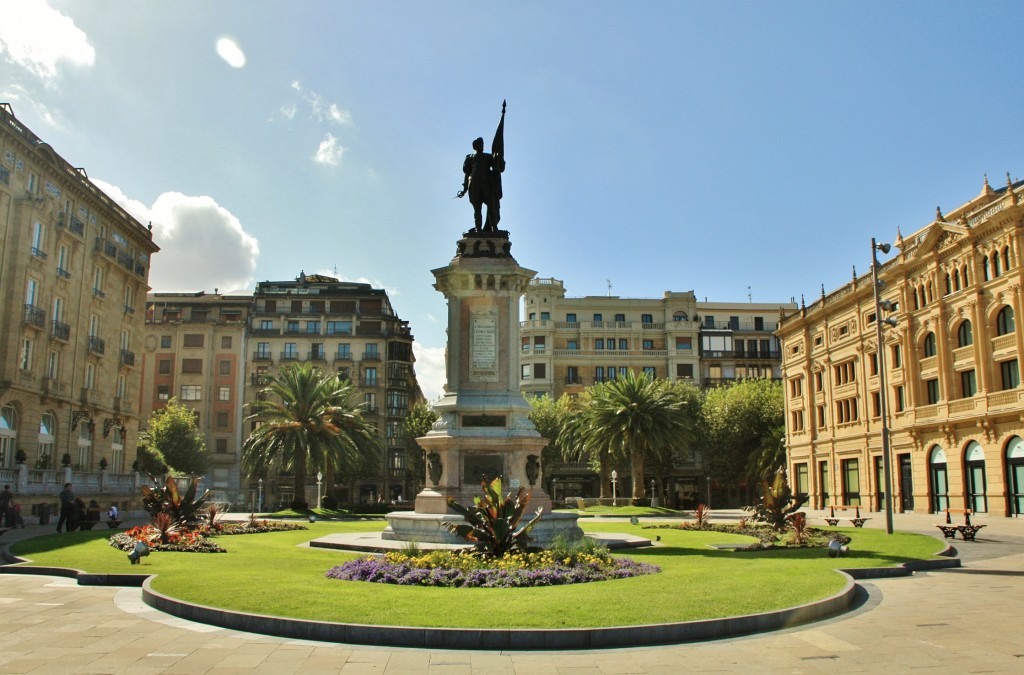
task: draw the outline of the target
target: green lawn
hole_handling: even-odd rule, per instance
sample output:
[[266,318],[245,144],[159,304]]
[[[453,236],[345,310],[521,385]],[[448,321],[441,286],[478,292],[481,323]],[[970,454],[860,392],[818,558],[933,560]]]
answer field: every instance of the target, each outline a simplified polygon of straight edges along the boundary
[[222,537],[217,540],[229,553],[222,554],[153,553],[136,566],[129,565],[125,553],[106,545],[107,531],[48,535],[16,544],[12,551],[41,565],[79,568],[92,572],[136,572],[157,574],[152,587],[159,592],[193,602],[256,613],[338,622],[423,626],[551,628],[605,626],[684,621],[760,612],[788,607],[829,596],[843,588],[843,578],[833,571],[836,567],[886,566],[913,559],[929,559],[945,545],[933,537],[901,533],[888,536],[880,530],[837,528],[852,537],[850,558],[832,559],[821,549],[750,552],[717,551],[707,545],[751,541],[748,537],[719,533],[643,528],[626,523],[587,522],[585,529],[662,537],[662,546],[628,552],[630,557],[662,566],[663,573],[636,578],[568,586],[525,589],[452,589],[403,587],[325,579],[329,567],[356,556],[335,551],[302,546],[310,539],[337,531],[371,531],[383,528],[380,522],[317,522],[308,530]]

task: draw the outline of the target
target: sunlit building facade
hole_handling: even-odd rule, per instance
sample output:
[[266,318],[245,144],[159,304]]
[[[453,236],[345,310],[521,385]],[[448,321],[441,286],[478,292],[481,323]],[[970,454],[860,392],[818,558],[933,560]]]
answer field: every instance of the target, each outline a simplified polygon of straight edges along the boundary
[[[993,190],[986,181],[980,195],[906,237],[897,236],[894,255],[880,266],[881,300],[891,303],[891,311],[883,310],[882,319],[895,318],[896,327],[885,326],[880,360],[871,274],[864,275],[785,318],[777,333],[782,343],[787,416],[788,471],[796,490],[809,496],[811,505],[820,509],[836,504],[857,505],[870,510],[882,510],[886,489],[883,477],[881,395],[885,394],[891,436],[892,496],[895,510],[925,513],[964,508],[997,516],[1016,516],[1024,512],[1024,406],[1020,384],[1020,359],[1024,349],[1024,332],[1017,327],[1023,310],[1021,261],[1024,227],[1024,187],[1019,183]],[[885,368],[886,392],[879,391],[879,368]]]

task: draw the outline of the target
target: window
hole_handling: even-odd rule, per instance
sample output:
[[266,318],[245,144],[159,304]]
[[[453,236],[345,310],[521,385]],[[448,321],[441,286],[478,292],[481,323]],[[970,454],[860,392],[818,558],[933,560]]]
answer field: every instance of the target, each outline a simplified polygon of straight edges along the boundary
[[219,360],[219,375],[231,375],[231,365],[232,365],[230,360]]
[[297,359],[298,355],[297,348],[297,344],[293,342],[289,342],[284,344],[284,350],[282,354],[282,359]]
[[930,332],[925,337],[923,343],[923,354],[925,358],[933,357],[936,356],[937,350],[935,334]]
[[1000,363],[1000,368],[1002,387],[1005,390],[1016,388],[1020,385],[1018,366],[1018,361],[1015,359]]
[[939,382],[937,378],[925,381],[927,404],[930,405],[935,404],[939,402],[940,398]]
[[808,497],[809,483],[808,463],[795,464],[794,479],[794,486],[797,497],[804,498]]
[[688,320],[688,316],[686,312],[675,312],[673,316],[673,322],[679,322]]
[[692,337],[675,337],[675,346],[676,350],[692,350]]
[[21,345],[19,356],[19,368],[26,371],[31,369],[33,341],[30,339],[23,339]]
[[905,407],[904,390],[904,386],[898,386],[894,388],[894,392],[895,410],[898,412],[902,412]]
[[604,348],[604,340],[601,338],[596,338],[594,342],[594,348],[595,350],[599,350]]
[[1012,308],[1008,306],[1001,308],[997,316],[997,335],[1000,336],[1015,332],[1014,314]]
[[228,439],[224,438],[219,438],[215,440],[215,452],[218,454],[228,454]]
[[545,336],[534,336],[534,351],[541,352],[545,351],[546,345],[546,340]]
[[615,319],[613,319],[617,322],[625,322],[625,314],[615,314]]
[[299,328],[300,324],[298,320],[290,320],[286,322],[285,330],[289,333],[295,333],[299,332]]
[[878,358],[878,352],[869,355],[870,375],[877,376],[879,367]]
[[232,336],[221,336],[221,349],[232,349]]
[[656,379],[656,371],[655,367],[651,367],[643,367],[642,370],[643,373],[648,376],[652,379]]
[[260,323],[259,329],[264,331],[273,330],[274,328],[274,322],[271,320],[261,320]]
[[823,405],[817,405],[817,427],[822,428],[826,426],[826,407]]
[[566,322],[569,323],[577,323],[577,317],[576,313],[567,313],[566,316]]
[[859,506],[861,502],[859,479],[859,459],[844,459],[841,464],[843,480],[843,496],[845,505]]
[[958,347],[965,347],[973,344],[973,339],[971,322],[969,320],[965,320],[960,325],[957,332],[958,338]]
[[377,378],[377,369],[374,367],[370,367],[365,369],[364,374],[365,385],[370,386],[376,386],[378,381]]
[[871,412],[872,418],[879,418],[881,415],[881,400],[879,392],[871,392],[872,411]]
[[376,393],[366,393],[364,396],[364,407],[366,411],[371,412],[376,412]]
[[201,400],[201,385],[183,385],[181,388],[181,399],[185,401],[197,401]]
[[892,367],[895,369],[902,367],[902,356],[901,349],[900,345],[892,345]]
[[204,340],[205,336],[202,334],[184,334],[183,346],[187,348],[200,348],[204,346]]
[[267,359],[271,358],[270,344],[267,342],[258,342],[255,357],[259,359]]
[[89,363],[86,365],[84,383],[84,388],[88,390],[94,389],[95,385],[95,364]]
[[823,390],[823,371],[816,371],[814,374],[814,389],[817,393]]
[[532,375],[532,366],[529,364],[523,364],[521,367],[521,378],[525,380],[527,379],[531,379]]
[[647,339],[642,341],[642,350],[654,350],[654,345],[653,340]]
[[835,402],[836,413],[835,420],[837,424],[846,424],[855,422],[859,419],[858,410],[858,402],[856,397],[846,398]]
[[277,311],[276,304],[276,300],[271,300],[269,299],[264,301],[264,311],[273,313]]
[[579,371],[577,366],[567,366],[566,384],[582,384],[579,375]]
[[306,321],[306,332],[310,334],[320,334],[320,321]]
[[850,360],[835,366],[834,365],[835,385],[839,386],[856,381],[856,370],[854,360]]
[[677,369],[677,377],[687,379],[693,379],[693,364],[677,364],[676,371]]
[[118,374],[116,382],[115,397],[120,398],[124,398],[126,391],[126,386],[127,384],[125,376],[122,374]]
[[641,314],[641,324],[653,324],[653,314]]
[[542,321],[546,321],[550,320],[550,313],[548,312],[541,312],[540,314],[540,318]]
[[182,359],[182,367],[181,372],[184,374],[202,374],[202,359]]
[[593,322],[598,323],[602,322],[603,320],[603,315],[600,313],[594,313],[593,316]]
[[800,432],[804,431],[803,411],[801,410],[791,412],[791,430],[794,432]]
[[599,366],[595,368],[595,381],[596,383],[600,382],[604,382],[605,377],[604,374],[604,368]]
[[228,428],[229,424],[229,416],[228,412],[224,411],[218,411],[216,414],[216,427],[219,429],[223,429]]
[[59,353],[55,351],[49,351],[48,353],[46,377],[50,379],[57,379],[59,372]]
[[170,396],[170,389],[169,385],[157,385],[157,399],[160,401],[167,401]]
[[579,349],[578,345],[578,341],[574,339],[569,339],[571,340],[567,340],[567,350],[577,350]]
[[220,386],[218,390],[218,401],[231,401],[231,388],[228,386]]
[[533,371],[535,379],[544,379],[546,376],[546,364],[542,363],[538,363],[533,365]]
[[300,300],[291,300],[291,312],[297,314],[301,314],[303,307],[303,302]]
[[160,347],[164,349],[171,348],[171,336],[165,336],[161,336],[160,341]]
[[368,343],[365,345],[364,358],[379,358],[378,344],[374,343]]
[[961,394],[963,398],[968,398],[974,396],[977,392],[976,373],[974,369],[960,372],[961,388]]
[[350,343],[339,343],[337,350],[337,359],[347,360],[351,359],[351,347]]
[[793,378],[789,381],[790,389],[790,398],[796,398],[802,396],[802,378],[796,377],[798,378]]
[[93,291],[96,296],[102,297],[103,293],[103,269],[97,265],[94,269]]

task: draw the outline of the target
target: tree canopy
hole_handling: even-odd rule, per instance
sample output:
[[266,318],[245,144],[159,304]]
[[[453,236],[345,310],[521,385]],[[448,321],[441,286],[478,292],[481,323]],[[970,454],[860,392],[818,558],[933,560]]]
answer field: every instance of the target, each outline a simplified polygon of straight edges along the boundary
[[412,406],[403,422],[403,446],[407,456],[409,473],[413,476],[414,488],[416,492],[425,484],[426,474],[424,451],[417,443],[416,439],[430,432],[434,423],[439,418],[431,406],[424,402],[419,402]]
[[259,399],[251,404],[248,418],[259,424],[243,445],[242,464],[251,475],[264,475],[273,468],[292,472],[294,476],[293,508],[308,508],[305,498],[306,475],[310,468],[325,471],[329,477],[345,472],[358,474],[379,458],[382,444],[378,429],[362,415],[363,404],[359,399],[359,392],[349,381],[340,381],[335,373],[322,371],[308,363],[288,365],[269,377]]
[[[784,403],[781,382],[766,379],[747,379],[709,390],[704,394],[703,418],[706,435],[703,443],[706,463],[711,477],[724,483],[741,483],[748,477],[748,468],[760,466],[760,458],[752,460],[752,455],[758,455],[764,448],[777,453],[779,445],[778,429],[784,425]],[[774,459],[768,459],[769,466],[774,463]],[[769,475],[775,471],[768,466]]]
[[[180,475],[201,476],[208,466],[208,454],[203,435],[197,430],[195,412],[172,398],[164,407],[153,412],[142,435],[142,440],[148,448],[148,454],[153,455],[173,472]],[[148,460],[143,468],[143,457],[140,457],[140,468],[147,471],[160,466]]]

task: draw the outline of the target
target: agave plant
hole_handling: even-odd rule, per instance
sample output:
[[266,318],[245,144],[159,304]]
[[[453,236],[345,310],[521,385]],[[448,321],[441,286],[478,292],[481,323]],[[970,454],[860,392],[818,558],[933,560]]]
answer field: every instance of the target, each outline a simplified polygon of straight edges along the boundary
[[523,526],[518,527],[532,494],[521,486],[514,494],[510,492],[502,499],[501,494],[502,486],[500,477],[481,484],[484,494],[474,498],[474,505],[468,507],[457,502],[452,498],[448,498],[448,506],[465,519],[466,523],[458,524],[446,522],[442,523],[448,531],[469,541],[486,557],[501,557],[511,551],[527,551],[530,540],[529,532],[541,517],[542,509],[538,508],[534,517]]
[[694,514],[696,521],[696,527],[699,529],[705,529],[708,525],[708,521],[711,511],[710,507],[703,503],[699,503],[694,510]]
[[798,511],[807,500],[807,496],[797,497],[793,495],[784,472],[779,471],[771,483],[766,480],[762,479],[762,496],[757,506],[753,507],[753,517],[755,521],[767,523],[777,532],[784,532],[789,524],[788,517]]
[[161,513],[167,513],[177,524],[190,525],[197,522],[205,505],[209,490],[205,491],[200,497],[196,497],[199,481],[199,477],[193,477],[184,493],[179,492],[175,477],[168,476],[164,487],[153,487],[145,486],[141,488],[143,496],[143,506],[153,517]]

